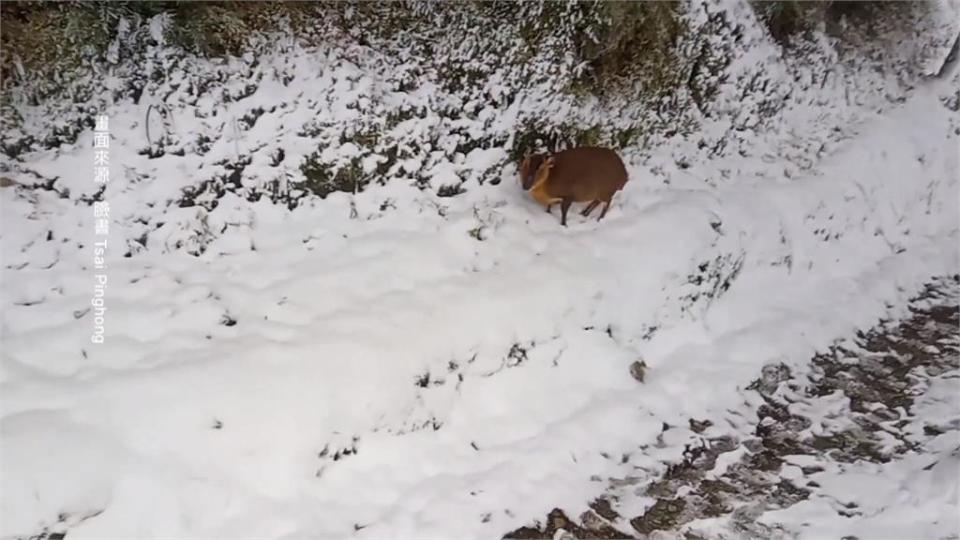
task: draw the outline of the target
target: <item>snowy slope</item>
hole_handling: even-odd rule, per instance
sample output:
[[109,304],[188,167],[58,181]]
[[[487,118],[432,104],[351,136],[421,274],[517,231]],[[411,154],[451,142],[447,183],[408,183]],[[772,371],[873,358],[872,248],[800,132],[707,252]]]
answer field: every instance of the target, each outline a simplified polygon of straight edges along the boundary
[[[739,406],[739,392],[769,362],[799,365],[840,337],[904,310],[905,302],[930,276],[958,272],[958,116],[937,98],[956,89],[956,76],[921,88],[900,107],[913,82],[870,63],[820,74],[820,64],[789,66],[740,1],[703,5],[703,26],[719,11],[745,18],[747,51],[728,68],[732,82],[720,89],[712,120],[701,119],[700,132],[625,151],[632,179],[602,223],[574,217],[566,230],[521,192],[506,153],[515,129],[531,117],[580,124],[599,116],[616,129],[637,121],[608,108],[552,95],[558,80],[518,90],[510,70],[494,71],[473,101],[439,90],[428,72],[409,93],[397,90],[423,64],[338,43],[307,50],[282,40],[272,56],[234,58],[222,63],[177,59],[158,43],[143,71],[166,74],[137,104],[124,100],[109,107],[113,179],[102,196],[111,203],[105,344],[92,344],[93,231],[92,132],[82,133],[75,144],[27,155],[3,173],[26,185],[2,188],[2,363],[0,367],[0,539],[69,530],[69,538],[139,537],[212,538],[495,538],[560,506],[577,512],[606,487],[596,479],[655,471],[682,454],[684,440],[661,440],[662,425],[718,416]],[[407,157],[363,193],[301,199],[295,209],[246,196],[258,190],[286,191],[300,161],[320,148],[322,161],[345,166],[355,160],[370,174],[383,155],[339,137],[359,125],[376,130]],[[174,112],[165,156],[150,155],[144,135],[150,109],[163,102]],[[240,190],[200,193],[185,207],[183,195],[245,161]],[[920,474],[911,492],[932,513],[941,512],[952,494],[929,491]],[[770,518],[792,529],[824,508],[804,506]],[[764,100],[784,100],[785,108],[770,126],[759,125]],[[40,127],[64,120],[40,108],[23,106],[23,114]],[[440,198],[435,189],[464,181],[466,193]],[[648,367],[643,384],[630,377],[630,366],[641,358]],[[890,473],[907,477],[927,463],[918,459]],[[944,518],[924,532],[947,535],[951,521]],[[493,140],[464,153],[459,145],[485,136]],[[463,109],[457,121],[433,112]],[[719,35],[716,46],[729,46],[733,35]],[[219,80],[204,94],[190,89]],[[402,112],[410,119],[380,122]],[[111,91],[125,82],[107,78]],[[410,187],[425,180],[433,190]]]
[[[632,180],[604,222],[576,218],[566,230],[523,195],[506,169],[499,185],[486,184],[447,200],[393,184],[298,207],[291,212],[225,195],[209,228],[222,231],[199,258],[153,246],[132,258],[108,249],[107,343],[91,345],[92,211],[49,191],[2,189],[3,223],[2,505],[2,537],[16,537],[69,528],[69,537],[490,538],[517,527],[557,505],[581,509],[603,486],[589,479],[678,455],[682,448],[669,446],[658,453],[636,453],[636,448],[654,443],[662,426],[736,407],[737,392],[770,360],[795,363],[902,304],[931,275],[956,272],[958,265],[957,117],[930,92],[921,92],[901,108],[864,124],[806,177],[787,182],[743,183],[708,191],[658,187],[644,168],[631,168]],[[628,376],[631,363],[642,358],[649,368],[643,385]],[[163,172],[152,184],[191,174],[187,166]],[[632,454],[630,463],[616,465],[600,454]],[[78,167],[89,155],[82,143],[74,152]],[[135,206],[132,192],[108,200]],[[200,209],[179,209],[188,218]]]

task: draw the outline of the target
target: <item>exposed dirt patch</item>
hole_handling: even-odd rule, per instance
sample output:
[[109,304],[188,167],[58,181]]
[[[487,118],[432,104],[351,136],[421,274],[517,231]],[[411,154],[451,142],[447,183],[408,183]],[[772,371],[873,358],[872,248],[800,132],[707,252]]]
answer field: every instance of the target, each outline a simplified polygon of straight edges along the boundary
[[[688,445],[681,461],[668,467],[659,477],[633,493],[656,499],[642,514],[628,519],[631,530],[625,530],[616,506],[622,489],[637,482],[611,480],[608,494],[591,505],[592,510],[573,521],[560,509],[554,509],[545,521],[505,534],[505,538],[555,538],[559,530],[561,538],[645,538],[659,530],[690,540],[706,538],[682,527],[697,519],[727,516],[729,533],[738,538],[791,538],[790,532],[759,523],[756,518],[766,511],[789,507],[810,497],[820,486],[807,477],[823,470],[815,462],[851,463],[861,461],[884,463],[921,446],[925,439],[959,428],[954,425],[932,425],[913,415],[912,408],[931,380],[960,368],[960,275],[935,279],[911,303],[909,317],[898,321],[886,321],[812,359],[809,372],[798,376],[783,364],[767,365],[746,391],[762,399],[755,411],[757,428],[747,437],[743,433],[706,437],[700,435],[714,424],[708,420],[690,420],[690,430],[696,443]],[[788,456],[811,457],[797,476],[788,479],[779,474]],[[842,515],[857,516],[856,506],[836,510]],[[728,453],[725,468],[717,466],[719,457]]]

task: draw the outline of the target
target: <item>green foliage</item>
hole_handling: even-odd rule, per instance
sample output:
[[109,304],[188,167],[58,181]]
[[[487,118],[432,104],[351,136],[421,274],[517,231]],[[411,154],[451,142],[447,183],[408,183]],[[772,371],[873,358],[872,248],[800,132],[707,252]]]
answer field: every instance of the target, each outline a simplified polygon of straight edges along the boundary
[[168,30],[168,39],[188,51],[207,57],[239,56],[248,49],[253,39],[281,29],[285,21],[295,28],[302,25],[314,6],[307,2],[246,2],[233,0],[217,2],[182,2],[172,11],[173,23]]
[[894,29],[899,25],[909,25],[916,11],[929,8],[929,2],[893,2],[873,0],[828,0],[816,1],[794,0],[749,0],[759,18],[765,25],[773,38],[783,45],[789,45],[791,39],[800,36],[807,36],[822,25],[829,34],[842,40],[864,41],[875,38]]
[[786,44],[791,37],[812,31],[825,20],[826,15],[831,4],[830,0],[815,2],[796,0],[751,0],[751,4],[759,18],[766,26],[772,37],[782,44]]
[[300,186],[323,199],[332,192],[343,192],[352,193],[361,191],[370,181],[369,176],[364,173],[360,165],[360,160],[355,158],[346,165],[337,168],[321,161],[319,152],[314,152],[304,160],[300,166],[300,170],[306,180]]
[[170,14],[172,22],[167,39],[188,51],[210,57],[243,54],[252,39],[287,27],[307,35],[311,20],[316,17],[318,5],[308,2],[257,2],[229,1],[207,2],[183,1],[92,1],[72,0],[57,2],[39,1],[13,1],[0,3],[0,24],[2,28],[2,59],[0,63],[4,81],[16,73],[15,62],[19,62],[27,73],[34,76],[47,76],[76,69],[83,61],[102,58],[118,30],[118,24],[121,18],[138,23],[160,14]]
[[[68,74],[82,65],[84,61],[104,51],[109,43],[113,30],[110,26],[110,21],[102,16],[104,5],[93,3],[71,2],[2,2],[0,6],[0,26],[2,30],[2,46],[0,50],[3,79],[6,85],[20,74],[26,77],[34,75],[50,77],[57,73]],[[24,72],[19,72],[21,66]]]
[[684,4],[677,2],[654,2],[604,2],[595,6],[595,24],[583,28],[577,39],[580,55],[588,64],[589,68],[584,74],[592,90],[599,93],[607,91],[623,91],[624,87],[639,84],[644,94],[661,94],[670,91],[678,83],[677,66],[677,46],[686,29],[682,20]]

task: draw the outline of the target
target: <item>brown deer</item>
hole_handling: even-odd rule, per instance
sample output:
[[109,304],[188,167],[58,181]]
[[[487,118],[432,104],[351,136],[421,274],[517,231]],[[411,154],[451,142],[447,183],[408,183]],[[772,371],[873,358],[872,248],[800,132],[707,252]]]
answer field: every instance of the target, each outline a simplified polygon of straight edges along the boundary
[[566,227],[566,216],[572,202],[590,202],[580,214],[586,217],[603,201],[604,205],[598,220],[602,219],[608,211],[612,198],[616,192],[623,188],[628,179],[626,168],[617,153],[610,149],[594,147],[579,147],[562,151],[552,155],[541,154],[527,155],[521,163],[520,172],[522,188],[530,192],[534,199],[546,206],[546,211],[550,213],[552,205],[559,202],[561,206],[561,224]]

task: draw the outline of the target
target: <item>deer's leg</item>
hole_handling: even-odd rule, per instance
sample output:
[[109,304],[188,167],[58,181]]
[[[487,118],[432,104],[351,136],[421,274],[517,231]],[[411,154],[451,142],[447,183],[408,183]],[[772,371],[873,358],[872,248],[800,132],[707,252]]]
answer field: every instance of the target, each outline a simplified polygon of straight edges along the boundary
[[583,210],[581,213],[582,216],[587,217],[596,207],[600,202],[599,200],[594,200],[589,203]]
[[612,197],[609,197],[602,202],[604,202],[604,206],[598,219],[599,222],[606,214],[610,206]]
[[551,209],[553,204],[555,203],[551,202],[546,205],[546,211],[549,215],[551,213]]
[[572,198],[563,198],[561,202],[561,209],[562,215],[561,224],[566,227],[566,219],[568,211],[573,201]]

